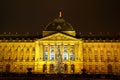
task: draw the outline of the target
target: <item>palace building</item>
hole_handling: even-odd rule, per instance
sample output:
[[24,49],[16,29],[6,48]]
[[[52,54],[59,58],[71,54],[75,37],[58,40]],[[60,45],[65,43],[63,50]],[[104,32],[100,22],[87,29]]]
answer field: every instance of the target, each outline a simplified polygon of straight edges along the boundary
[[25,34],[21,34],[15,33],[16,34],[8,33],[0,34],[0,72],[10,72],[25,73],[27,72],[27,68],[32,68],[32,72],[37,73],[42,73],[53,74],[57,72],[66,73],[64,74],[69,74],[73,73],[78,74],[82,73],[81,69],[86,69],[87,74],[88,73],[95,73],[99,74],[104,73],[106,74],[111,73],[116,74],[120,74],[120,34],[118,33],[107,33],[105,34],[101,32],[96,34],[92,33],[78,33],[78,35],[72,26],[72,25],[64,20],[60,12],[60,16],[52,21],[47,25],[42,33],[42,34],[29,33]]

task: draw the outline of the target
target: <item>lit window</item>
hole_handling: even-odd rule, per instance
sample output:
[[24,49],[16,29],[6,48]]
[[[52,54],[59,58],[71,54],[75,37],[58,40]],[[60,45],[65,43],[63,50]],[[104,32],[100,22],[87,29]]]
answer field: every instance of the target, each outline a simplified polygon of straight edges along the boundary
[[98,51],[96,49],[94,52],[95,55],[98,55]]
[[86,57],[83,57],[83,61],[86,62],[87,62],[87,61]]
[[105,61],[104,60],[104,58],[102,54],[101,56],[101,62]]
[[98,57],[99,56],[95,55],[95,62],[98,62]]
[[33,55],[32,61],[35,61],[35,57]]
[[43,59],[43,60],[47,60],[48,58],[48,52],[44,52]]
[[64,60],[68,60],[68,54],[65,50],[64,53]]
[[20,66],[20,70],[23,70],[23,66],[21,64]]
[[102,65],[101,68],[101,70],[104,70],[104,65]]
[[54,46],[52,44],[50,47],[50,60],[54,60]]
[[89,65],[89,69],[91,72],[92,68],[92,65]]
[[44,46],[43,49],[43,60],[47,60],[48,58],[48,46]]
[[118,51],[116,50],[114,50],[114,55],[117,56],[118,56]]
[[95,70],[98,70],[98,65],[96,65],[95,68]]
[[27,57],[26,61],[29,61],[29,57]]
[[63,58],[64,60],[68,60],[68,49],[66,44],[64,47],[64,53]]
[[17,61],[17,57],[15,57],[15,61]]
[[70,60],[74,60],[74,53],[72,51],[70,54]]
[[117,62],[118,60],[117,56],[114,56],[114,61]]
[[104,51],[102,50],[100,50],[100,55],[103,55],[104,53]]
[[23,57],[21,57],[20,61],[23,61]]
[[111,55],[111,51],[108,50],[106,51],[107,55]]
[[90,55],[89,58],[89,62],[92,62],[92,59]]
[[110,60],[110,55],[107,55],[107,61],[110,62],[111,58]]

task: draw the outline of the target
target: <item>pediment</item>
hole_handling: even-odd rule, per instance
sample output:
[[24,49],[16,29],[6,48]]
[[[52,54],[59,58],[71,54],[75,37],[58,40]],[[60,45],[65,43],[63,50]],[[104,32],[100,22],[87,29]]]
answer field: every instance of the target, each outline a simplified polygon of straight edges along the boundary
[[39,39],[40,40],[48,40],[46,41],[51,40],[69,40],[78,41],[78,39],[74,37],[61,33],[56,33],[51,35],[50,35],[46,37]]

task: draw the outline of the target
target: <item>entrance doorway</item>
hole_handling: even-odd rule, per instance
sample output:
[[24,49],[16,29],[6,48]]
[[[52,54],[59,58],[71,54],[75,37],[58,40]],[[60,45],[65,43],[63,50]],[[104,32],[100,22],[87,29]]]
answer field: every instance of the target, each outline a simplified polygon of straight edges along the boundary
[[112,73],[112,65],[110,64],[108,64],[107,69],[108,69],[108,73]]
[[0,72],[4,71],[3,70],[3,66],[0,66]]
[[6,67],[6,72],[10,72],[10,64],[7,64]]
[[74,73],[75,71],[75,65],[73,63],[71,66],[71,72]]

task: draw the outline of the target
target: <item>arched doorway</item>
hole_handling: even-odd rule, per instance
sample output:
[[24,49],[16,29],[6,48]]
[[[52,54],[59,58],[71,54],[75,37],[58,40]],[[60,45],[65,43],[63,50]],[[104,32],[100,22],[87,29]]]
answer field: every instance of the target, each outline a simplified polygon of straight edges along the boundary
[[10,72],[10,64],[7,64],[6,67],[6,72]]
[[50,73],[53,73],[54,71],[54,65],[52,64],[50,64]]
[[71,66],[71,72],[74,73],[75,71],[75,65],[73,63]]
[[43,66],[43,72],[47,72],[47,65],[45,63]]
[[108,64],[107,69],[108,69],[108,73],[112,73],[112,65],[110,64]]
[[68,71],[68,65],[66,64],[64,64],[64,70],[66,74]]
[[0,72],[4,71],[3,70],[3,66],[0,66]]

